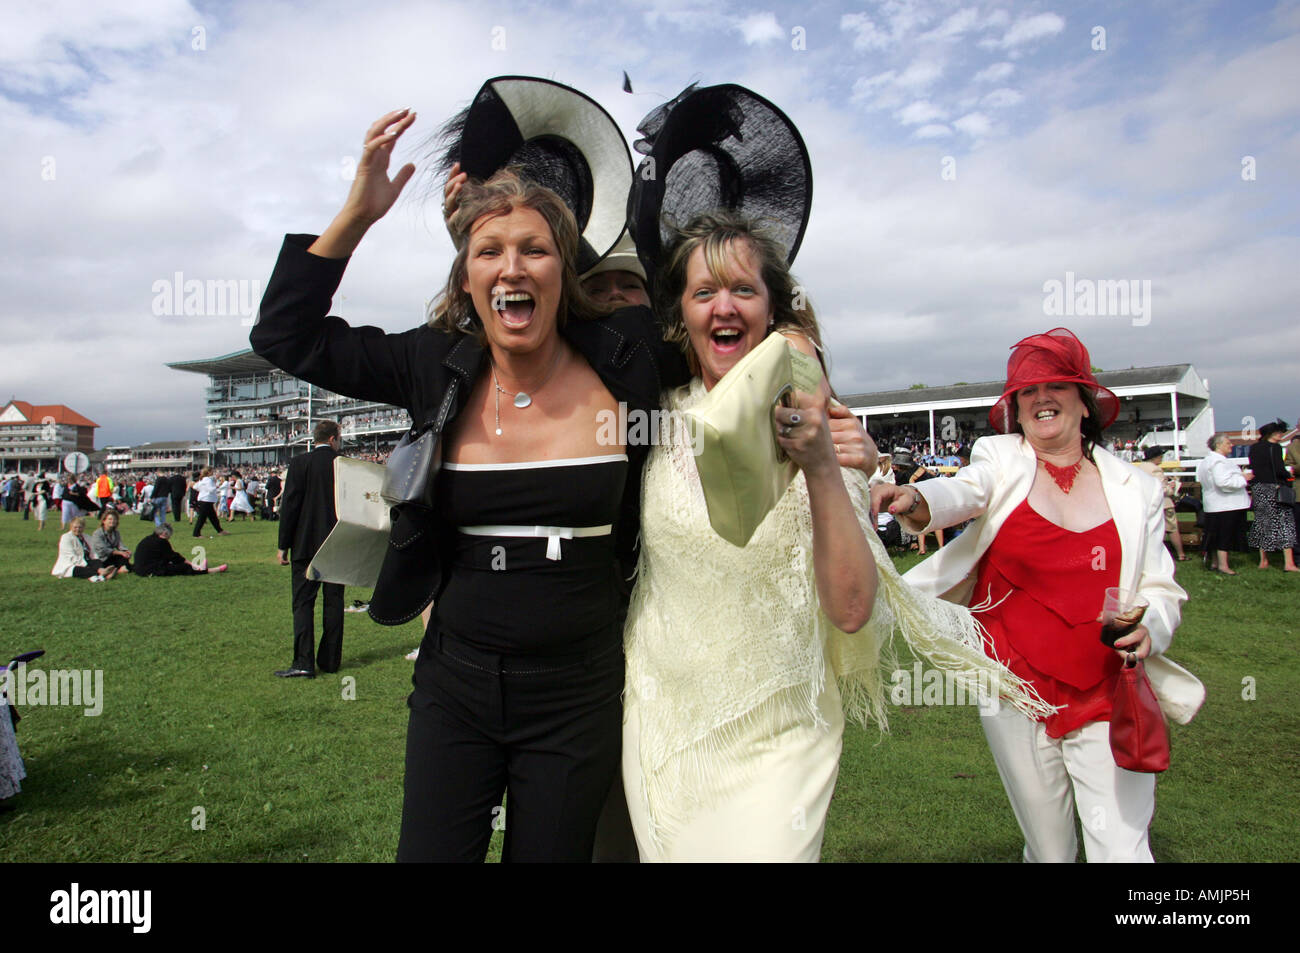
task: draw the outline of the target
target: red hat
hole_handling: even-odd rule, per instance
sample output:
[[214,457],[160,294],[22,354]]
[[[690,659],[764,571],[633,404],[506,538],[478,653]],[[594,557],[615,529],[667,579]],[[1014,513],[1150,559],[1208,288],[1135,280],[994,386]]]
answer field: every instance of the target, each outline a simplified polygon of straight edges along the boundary
[[1090,357],[1086,348],[1071,331],[1065,328],[1056,328],[1043,333],[1027,337],[1013,345],[1007,368],[1007,381],[1003,394],[989,412],[989,424],[1000,433],[1012,433],[1016,420],[1014,396],[1020,389],[1041,383],[1060,382],[1075,382],[1088,387],[1096,400],[1101,416],[1100,426],[1103,430],[1114,422],[1119,413],[1119,400],[1113,392],[1097,383],[1091,371]]

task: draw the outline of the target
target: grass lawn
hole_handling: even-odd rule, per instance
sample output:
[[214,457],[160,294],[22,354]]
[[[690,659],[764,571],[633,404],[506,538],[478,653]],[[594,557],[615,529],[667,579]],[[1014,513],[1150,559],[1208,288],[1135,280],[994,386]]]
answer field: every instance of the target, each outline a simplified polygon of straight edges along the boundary
[[[400,817],[403,749],[411,664],[402,657],[420,641],[419,621],[396,628],[379,627],[363,614],[345,614],[344,665],[337,675],[285,681],[271,675],[292,661],[288,569],[274,562],[276,524],[234,523],[230,537],[192,541],[183,522],[172,542],[182,552],[201,542],[212,565],[230,562],[227,575],[166,579],[123,578],[102,585],[50,577],[60,529],[54,520],[40,534],[17,513],[0,515],[0,655],[44,647],[33,669],[97,669],[103,672],[103,714],[86,717],[80,707],[27,705],[17,734],[29,776],[11,811],[0,814],[0,843],[7,861],[391,861]],[[1160,780],[1152,846],[1158,861],[1294,861],[1300,858],[1300,836],[1294,820],[1300,741],[1300,665],[1296,650],[1300,576],[1253,570],[1253,559],[1235,556],[1236,579],[1205,572],[1197,562],[1179,564],[1179,579],[1191,596],[1172,655],[1206,682],[1209,700],[1192,726],[1174,728],[1174,765]],[[972,707],[893,708],[888,736],[849,728],[822,857],[829,861],[1017,861],[1022,844]],[[150,529],[135,516],[123,521],[123,539],[131,548]],[[368,593],[348,589],[348,601]]]

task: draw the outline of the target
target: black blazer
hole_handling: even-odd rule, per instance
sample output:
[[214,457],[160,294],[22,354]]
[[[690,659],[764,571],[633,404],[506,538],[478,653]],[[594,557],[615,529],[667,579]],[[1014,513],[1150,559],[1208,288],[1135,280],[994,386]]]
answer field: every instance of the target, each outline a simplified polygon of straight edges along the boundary
[[168,565],[185,563],[185,559],[173,549],[169,541],[152,533],[140,541],[133,553],[136,575],[149,576],[163,572]]
[[1284,484],[1289,482],[1283,460],[1283,455],[1280,445],[1265,438],[1260,438],[1250,447],[1248,454],[1250,467],[1253,473],[1253,484]]
[[[290,374],[337,393],[407,408],[417,428],[435,415],[453,378],[459,385],[446,425],[454,421],[479,376],[488,372],[486,351],[472,335],[439,331],[424,325],[393,335],[375,327],[354,328],[328,312],[348,259],[326,259],[306,252],[317,236],[287,234],[249,339],[254,351]],[[560,332],[586,359],[615,398],[632,409],[647,412],[659,408],[662,390],[689,382],[690,374],[680,349],[663,341],[662,329],[648,308],[621,308],[602,320],[568,320]],[[380,624],[398,625],[418,615],[441,592],[455,531],[424,507],[407,505],[393,509],[389,548],[370,605],[369,614]],[[635,571],[641,471],[650,447],[628,446],[629,469],[615,541],[627,585]]]
[[289,464],[284,497],[281,505],[277,548],[291,552],[294,560],[311,560],[337,522],[334,500],[334,459],[338,454],[327,444],[318,447],[309,453],[294,457]]

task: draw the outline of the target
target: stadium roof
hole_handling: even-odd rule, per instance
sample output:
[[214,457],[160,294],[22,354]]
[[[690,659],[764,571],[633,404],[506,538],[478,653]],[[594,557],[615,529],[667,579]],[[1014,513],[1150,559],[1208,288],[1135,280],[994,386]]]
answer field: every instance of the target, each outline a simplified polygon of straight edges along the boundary
[[[929,404],[952,401],[991,405],[1001,396],[1006,382],[1000,380],[975,383],[967,383],[842,396],[842,401],[850,407],[863,408],[909,404]],[[1095,374],[1098,383],[1115,391],[1121,396],[1123,390],[1131,388],[1175,388],[1182,382],[1192,368],[1191,364],[1177,364],[1102,372]]]
[[264,372],[276,369],[272,364],[248,347],[219,357],[187,361],[169,362],[166,366],[178,370],[209,375]]

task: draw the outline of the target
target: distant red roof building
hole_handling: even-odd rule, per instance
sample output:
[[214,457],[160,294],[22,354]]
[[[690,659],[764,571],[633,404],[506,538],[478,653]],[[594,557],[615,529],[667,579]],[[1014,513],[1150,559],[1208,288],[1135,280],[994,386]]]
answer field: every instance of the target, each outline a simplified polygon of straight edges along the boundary
[[57,469],[60,460],[69,452],[80,451],[88,454],[94,451],[94,432],[100,425],[65,405],[35,405],[25,401],[11,400],[0,411],[0,471],[9,472],[16,470],[26,472]]
[[0,425],[13,423],[9,415],[10,408],[16,408],[23,415],[24,421],[42,422],[46,416],[53,418],[53,423],[95,428],[99,428],[98,424],[63,404],[47,405],[33,405],[24,401],[12,400],[0,414]]

